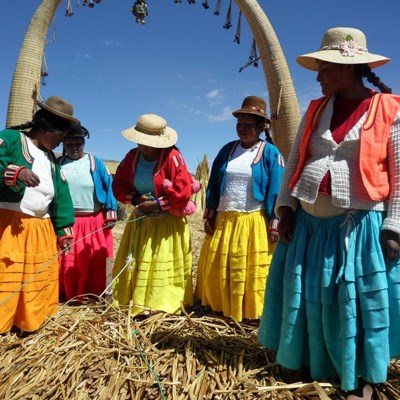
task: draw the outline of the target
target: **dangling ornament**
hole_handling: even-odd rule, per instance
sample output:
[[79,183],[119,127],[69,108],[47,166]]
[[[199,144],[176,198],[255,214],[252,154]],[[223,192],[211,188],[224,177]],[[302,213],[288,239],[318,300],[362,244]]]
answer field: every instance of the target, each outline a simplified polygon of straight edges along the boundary
[[88,6],[89,8],[93,8],[94,6],[94,1],[92,0],[83,0],[83,4],[84,6]]
[[230,29],[232,27],[231,20],[231,14],[232,4],[232,0],[230,0],[230,1],[227,14],[225,21],[225,24],[223,26],[224,29]]
[[44,87],[46,85],[46,81],[45,79],[48,75],[48,70],[47,63],[45,55],[45,53],[43,52],[41,68],[41,74],[40,72],[41,79],[41,83]]
[[220,13],[222,0],[218,0],[216,6],[214,10],[214,15],[218,16]]
[[95,2],[95,3],[99,4],[102,0],[94,0]]
[[65,16],[69,17],[73,16],[74,13],[73,12],[72,7],[71,0],[67,0],[67,6],[65,14]]
[[206,0],[204,1],[203,1],[202,5],[204,9],[208,9],[209,7],[208,1]]
[[182,0],[174,0],[174,3],[182,3]]
[[136,19],[136,23],[145,24],[145,17],[148,16],[147,5],[146,0],[136,0],[136,1],[131,10]]
[[259,57],[257,51],[256,42],[254,38],[253,37],[253,41],[251,50],[249,58],[249,61],[243,66],[239,68],[239,73],[243,71],[246,68],[251,65],[255,66],[253,67],[258,67],[258,62],[260,58],[260,55]]
[[237,44],[240,44],[240,41],[241,25],[242,12],[240,9],[239,14],[239,15],[237,27],[234,40]]
[[188,3],[191,4],[195,4],[195,0],[188,0]]

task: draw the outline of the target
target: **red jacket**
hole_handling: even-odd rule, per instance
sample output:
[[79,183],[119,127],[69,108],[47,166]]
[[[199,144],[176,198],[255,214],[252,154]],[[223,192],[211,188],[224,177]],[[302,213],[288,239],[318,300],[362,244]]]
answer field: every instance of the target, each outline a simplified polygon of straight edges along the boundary
[[[376,93],[373,97],[368,110],[367,118],[361,129],[360,138],[360,159],[359,163],[362,180],[368,194],[372,200],[381,201],[387,199],[390,193],[388,165],[387,160],[387,148],[390,135],[390,128],[396,115],[400,108],[400,96]],[[289,184],[289,188],[293,189],[299,178],[307,158],[307,150],[310,137],[330,97],[323,97],[311,102],[306,114],[306,118],[305,127],[301,139],[299,160],[296,171]]]
[[[160,158],[153,172],[153,180],[156,196],[159,200],[161,206],[163,210],[183,208],[188,202],[192,193],[191,184],[191,175],[187,169],[186,164],[181,154],[175,147],[162,150]],[[139,148],[134,148],[128,152],[118,167],[114,177],[112,187],[114,195],[120,203],[126,203],[126,195],[129,194],[135,196],[138,192],[134,185],[134,177],[140,153]],[[164,189],[164,179],[169,179],[172,183],[171,187]]]

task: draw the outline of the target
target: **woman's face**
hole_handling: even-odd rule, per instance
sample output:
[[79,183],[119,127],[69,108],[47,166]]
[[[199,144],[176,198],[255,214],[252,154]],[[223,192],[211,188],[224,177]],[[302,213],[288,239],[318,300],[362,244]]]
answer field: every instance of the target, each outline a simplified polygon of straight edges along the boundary
[[318,68],[317,81],[320,83],[322,92],[324,95],[329,96],[335,94],[339,94],[345,92],[350,88],[353,81],[354,81],[354,77],[351,65],[347,65],[324,62],[322,61],[318,63]]
[[64,139],[64,146],[66,153],[67,157],[72,160],[77,160],[83,157],[84,155],[84,145],[85,143],[84,138],[75,137],[68,138],[68,137]]
[[59,130],[50,131],[41,129],[39,130],[38,130],[34,137],[34,138],[37,142],[39,147],[42,148],[49,150],[53,150],[60,145],[66,133],[66,132]]
[[153,161],[158,159],[161,153],[161,149],[147,146],[146,145],[138,144],[138,147],[143,155],[144,158],[148,161]]
[[241,142],[242,147],[249,148],[256,144],[259,140],[259,136],[264,128],[264,123],[257,123],[257,119],[251,114],[239,114],[237,119],[236,130],[238,135]]

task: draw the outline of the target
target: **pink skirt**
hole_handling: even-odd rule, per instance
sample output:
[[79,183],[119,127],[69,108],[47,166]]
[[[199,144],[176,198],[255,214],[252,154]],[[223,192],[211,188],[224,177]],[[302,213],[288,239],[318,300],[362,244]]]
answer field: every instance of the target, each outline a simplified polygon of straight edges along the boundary
[[75,217],[73,246],[69,253],[60,255],[60,271],[59,275],[60,295],[60,300],[67,300],[87,294],[93,294],[98,295],[102,294],[106,287],[106,259],[113,256],[113,241],[112,230],[107,228],[103,229],[105,221],[105,212],[101,211],[96,213]]

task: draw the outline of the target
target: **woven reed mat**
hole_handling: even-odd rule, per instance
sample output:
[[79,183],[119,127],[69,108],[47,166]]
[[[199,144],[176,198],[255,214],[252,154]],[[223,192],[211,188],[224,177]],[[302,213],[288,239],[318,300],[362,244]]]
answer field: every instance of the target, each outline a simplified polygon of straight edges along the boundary
[[[339,392],[331,382],[287,383],[291,375],[277,366],[272,354],[262,348],[257,341],[257,322],[239,324],[232,320],[216,316],[202,315],[195,309],[190,313],[184,312],[182,316],[165,314],[157,314],[142,320],[130,318],[128,311],[115,310],[105,301],[74,305],[63,305],[55,317],[47,321],[40,331],[23,338],[11,333],[0,336],[0,399],[94,399],[98,400],[151,399],[341,399]],[[391,365],[388,383],[379,387],[379,399],[399,399],[400,363]]]

